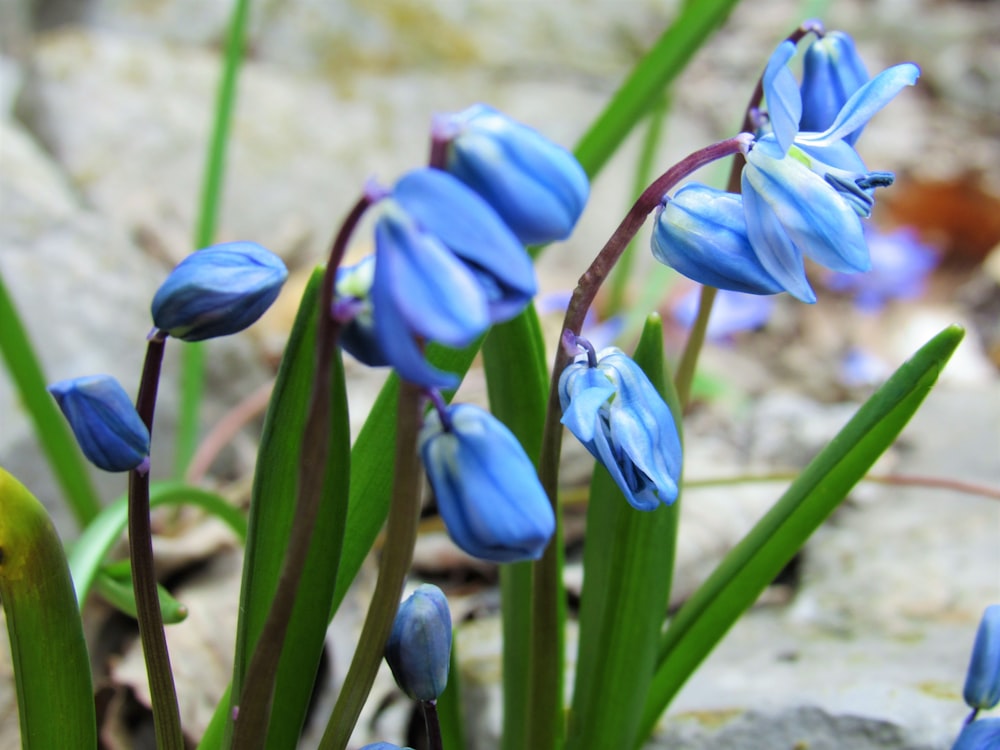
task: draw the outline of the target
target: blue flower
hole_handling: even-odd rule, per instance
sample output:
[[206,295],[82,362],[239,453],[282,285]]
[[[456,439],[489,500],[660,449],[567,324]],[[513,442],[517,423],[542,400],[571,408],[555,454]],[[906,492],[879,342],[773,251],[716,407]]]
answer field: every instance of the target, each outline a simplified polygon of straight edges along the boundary
[[385,658],[399,687],[412,699],[422,701],[436,700],[445,689],[448,679],[452,637],[452,623],[447,599],[439,588],[431,584],[422,584],[399,606],[385,650]]
[[657,211],[651,244],[654,257],[685,276],[702,284],[744,293],[770,295],[783,291],[783,287],[773,278],[756,257],[747,234],[742,196],[698,184],[690,184],[681,189],[673,198],[665,195]]
[[1000,605],[990,605],[984,612],[978,628],[964,687],[963,694],[966,704],[975,709],[990,709],[1000,703]]
[[332,314],[343,323],[340,338],[340,345],[359,361],[371,367],[390,365],[389,359],[382,350],[375,333],[372,306],[370,294],[374,280],[375,264],[375,255],[368,255],[356,264],[352,266],[338,268],[335,284],[335,291]]
[[997,750],[1000,746],[1000,718],[984,718],[972,722],[964,727],[953,745],[951,750]]
[[866,171],[863,162],[844,138],[855,132],[904,87],[915,83],[920,69],[909,63],[891,67],[858,89],[845,103],[828,129],[821,133],[798,133],[796,124],[801,108],[801,96],[786,65],[795,48],[789,41],[778,47],[763,78],[772,130],[759,136],[748,148],[741,183],[748,238],[761,265],[787,291],[805,302],[816,299],[805,277],[803,254],[834,271],[849,273],[869,270],[870,258],[859,217],[870,216],[875,188],[892,184],[892,173]]
[[434,127],[448,140],[446,169],[478,193],[493,207],[523,244],[543,243],[564,239],[570,235],[585,206],[589,193],[589,183],[585,172],[570,152],[545,138],[536,131],[485,105],[479,104],[453,115],[438,117]]
[[671,504],[676,500],[681,469],[682,451],[678,432],[671,412],[644,372],[618,348],[610,347],[593,356],[589,353],[568,366],[560,376],[559,395],[563,413],[562,422],[607,470],[632,506],[643,511],[654,510],[660,503]]
[[429,413],[419,439],[422,459],[442,517],[452,539],[460,548],[475,557],[496,562],[512,562],[540,557],[555,530],[554,513],[532,463],[515,437],[504,425],[486,411],[471,405],[462,404],[446,407],[445,422],[436,410]]
[[152,315],[155,327],[174,337],[188,341],[198,341],[239,332],[255,322],[275,300],[287,276],[287,270],[281,259],[261,246],[251,242],[232,242],[217,245],[192,253],[172,271],[155,295],[152,304]]
[[147,468],[150,449],[150,433],[134,407],[131,400],[117,380],[108,375],[95,375],[64,380],[47,386],[68,421],[76,439],[86,457],[99,468],[112,473],[137,469],[144,472]]
[[490,324],[508,320],[522,311],[536,291],[534,268],[524,248],[497,215],[477,194],[447,173],[426,168],[412,171],[399,180],[383,204],[375,229],[375,268],[371,292],[373,328],[381,351],[404,379],[428,387],[454,388],[459,378],[432,367],[423,356],[421,340],[438,342],[453,347],[465,347],[483,333]]
[[364,746],[360,750],[412,750],[410,747],[403,747],[384,741],[380,742],[372,743]]
[[[813,42],[806,50],[803,62],[803,74],[801,87],[802,113],[798,128],[803,131],[821,132],[830,126],[843,106],[854,93],[871,79],[864,63],[858,54],[853,39],[846,33],[834,31]],[[844,141],[852,145],[858,140],[862,127],[844,136]]]

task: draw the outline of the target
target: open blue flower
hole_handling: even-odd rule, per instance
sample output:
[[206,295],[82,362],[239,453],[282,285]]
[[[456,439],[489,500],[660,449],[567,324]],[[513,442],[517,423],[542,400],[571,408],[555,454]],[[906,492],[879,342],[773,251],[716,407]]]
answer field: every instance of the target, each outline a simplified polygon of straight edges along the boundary
[[109,375],[93,375],[60,381],[48,387],[66,418],[85,456],[98,467],[108,472],[118,472],[136,469],[145,470],[150,452],[150,433],[136,411],[131,400],[117,380]]
[[385,658],[399,687],[412,699],[422,701],[436,700],[444,690],[448,681],[452,640],[452,623],[447,598],[439,588],[431,584],[422,584],[399,606],[385,650]]
[[231,242],[213,246],[190,254],[172,271],[156,293],[152,302],[152,315],[155,327],[173,337],[188,341],[196,341],[232,334],[244,329],[257,320],[276,299],[287,276],[287,270],[280,258],[258,244],[250,242]]
[[589,193],[589,184],[586,174],[571,152],[547,139],[536,131],[483,104],[478,104],[456,114],[438,117],[434,126],[448,141],[446,169],[478,193],[493,207],[523,244],[543,243],[564,239],[570,235],[585,206]]
[[963,692],[963,696],[967,704],[973,709],[990,709],[1000,703],[1000,605],[991,605],[985,610],[978,627]]
[[642,369],[618,348],[610,347],[600,351],[592,361],[591,354],[583,355],[567,367],[560,376],[559,395],[563,413],[562,422],[608,471],[630,504],[638,510],[653,511],[660,503],[672,504],[678,496],[682,450],[678,432],[671,412]]
[[423,356],[422,341],[432,341],[455,347],[467,346],[491,324],[513,318],[527,305],[536,290],[535,270],[524,248],[499,217],[477,194],[447,173],[426,168],[412,171],[399,180],[384,203],[375,228],[375,266],[371,292],[373,329],[381,351],[404,379],[429,387],[454,387],[459,379],[432,367]]
[[428,415],[419,438],[421,456],[443,520],[452,539],[460,548],[475,557],[496,562],[511,562],[539,558],[555,530],[554,513],[532,463],[511,431],[489,413],[472,405],[460,404],[447,407],[445,421],[436,410]]

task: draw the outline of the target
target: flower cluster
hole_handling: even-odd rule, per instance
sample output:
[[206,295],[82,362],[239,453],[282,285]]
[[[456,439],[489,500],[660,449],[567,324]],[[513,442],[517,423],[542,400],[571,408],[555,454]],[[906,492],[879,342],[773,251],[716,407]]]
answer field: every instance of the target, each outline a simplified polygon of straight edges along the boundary
[[790,40],[782,43],[771,57],[762,79],[767,113],[760,113],[758,132],[741,147],[746,161],[741,177],[741,193],[731,193],[696,184],[684,187],[674,197],[664,196],[657,213],[651,248],[656,258],[697,282],[729,290],[766,295],[786,291],[806,303],[817,299],[805,275],[804,256],[836,272],[853,273],[869,270],[871,263],[860,219],[871,216],[875,189],[892,184],[893,174],[868,170],[853,146],[866,122],[906,86],[915,84],[920,70],[910,62],[891,67],[870,80],[849,36],[831,34],[813,42],[807,51],[804,78],[800,87],[788,66],[796,47]]

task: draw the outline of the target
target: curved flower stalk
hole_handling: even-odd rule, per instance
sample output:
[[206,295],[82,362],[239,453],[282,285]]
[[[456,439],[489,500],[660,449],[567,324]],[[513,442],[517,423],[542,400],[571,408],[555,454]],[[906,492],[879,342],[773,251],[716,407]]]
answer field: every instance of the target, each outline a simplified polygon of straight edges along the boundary
[[48,388],[65,416],[85,456],[99,468],[110,472],[135,471],[148,471],[150,448],[150,433],[137,412],[130,398],[116,379],[108,375],[94,375],[65,380],[52,384]]
[[420,453],[442,517],[453,541],[463,550],[475,557],[496,562],[511,562],[539,558],[556,530],[554,512],[540,483],[533,464],[509,429],[489,413],[473,405],[459,404],[439,408],[429,413],[419,437]]
[[508,320],[522,311],[536,291],[534,268],[522,245],[488,204],[454,177],[435,169],[422,168],[403,176],[383,201],[375,230],[375,267],[371,286],[372,326],[379,349],[404,379],[426,387],[454,387],[459,379],[430,366],[423,355],[421,341],[435,341],[453,347],[467,346],[485,331],[489,324]]
[[671,412],[643,371],[617,347],[609,347],[596,354],[588,343],[570,333],[565,339],[573,346],[583,347],[587,351],[562,372],[559,382],[559,398],[563,413],[562,422],[608,471],[630,504],[638,510],[652,511],[661,503],[672,504],[677,498],[682,462],[681,442]]
[[477,104],[458,113],[436,117],[434,125],[435,138],[445,142],[445,169],[474,190],[492,206],[523,244],[540,244],[567,238],[577,223],[589,195],[589,183],[585,172],[571,152],[550,141],[533,129],[483,104]]
[[280,258],[258,244],[250,242],[231,242],[213,246],[190,254],[173,270],[155,294],[151,307],[154,326],[165,334],[190,342],[228,335],[241,331],[256,321],[276,299],[287,276],[287,270]]

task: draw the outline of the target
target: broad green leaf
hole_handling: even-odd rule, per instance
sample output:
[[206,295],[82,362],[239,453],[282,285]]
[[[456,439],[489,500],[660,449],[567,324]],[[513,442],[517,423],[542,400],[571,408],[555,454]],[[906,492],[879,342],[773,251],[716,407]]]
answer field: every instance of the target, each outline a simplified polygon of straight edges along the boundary
[[[598,466],[591,483],[584,548],[584,580],[579,617],[580,627],[576,676],[567,747],[576,750],[629,747],[637,736],[644,699],[654,672],[660,633],[667,609],[675,555],[679,502],[644,513],[631,507],[605,469]],[[664,366],[662,324],[658,315],[649,316],[634,356],[661,395],[673,388]]]
[[37,356],[6,287],[0,277],[0,352],[19,394],[21,401],[32,419],[37,437],[45,453],[53,473],[78,524],[84,527],[100,510],[100,502],[81,451],[54,400],[46,389],[46,380]]
[[67,562],[58,536],[44,508],[21,483],[0,467],[0,600],[3,606],[10,643],[19,715],[22,747],[26,750],[56,750],[97,747],[96,719],[89,656]]
[[639,747],[651,733],[659,717],[688,678],[740,616],[744,613],[882,454],[891,445],[932,388],[943,367],[964,336],[964,330],[952,325],[933,338],[897,371],[859,410],[835,438],[817,455],[772,508],[723,561],[672,620],[661,641],[656,672],[643,710],[642,729],[634,747]]
[[[264,423],[252,493],[234,666],[233,701],[241,694],[242,680],[270,609],[278,585],[296,506],[300,451],[312,385],[319,298],[324,269],[316,269],[307,286],[286,347]],[[293,747],[297,741],[309,702],[323,646],[340,554],[349,466],[349,424],[342,362],[338,351],[332,362],[330,440],[325,464],[327,478],[306,564],[288,629],[276,677],[267,745],[271,747]]]

